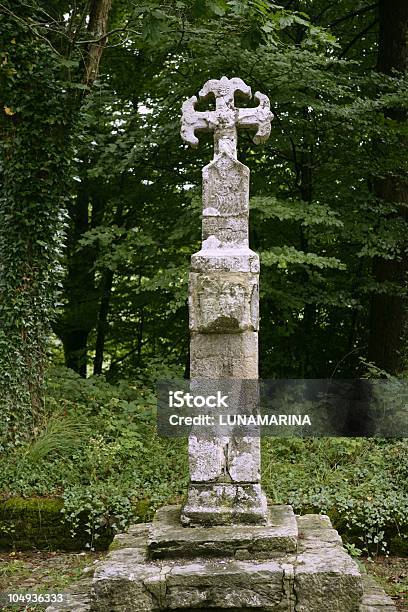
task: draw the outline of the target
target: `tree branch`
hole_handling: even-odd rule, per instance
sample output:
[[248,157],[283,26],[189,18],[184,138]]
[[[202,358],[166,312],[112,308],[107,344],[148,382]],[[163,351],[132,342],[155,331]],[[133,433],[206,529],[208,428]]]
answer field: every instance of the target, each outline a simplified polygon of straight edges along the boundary
[[128,27],[125,27],[121,28],[116,28],[110,31],[103,34],[97,38],[96,39],[80,40],[75,43],[77,44],[97,44],[103,41],[110,36],[115,33],[120,32],[124,32],[133,31],[126,28]]
[[351,12],[344,16],[334,20],[333,22],[328,25],[328,27],[332,27],[356,16],[359,16],[374,9],[378,6],[377,2],[374,3],[368,6]]
[[378,22],[378,18],[377,18],[373,21],[365,28],[355,36],[339,55],[339,59],[343,58],[359,39],[371,29]]

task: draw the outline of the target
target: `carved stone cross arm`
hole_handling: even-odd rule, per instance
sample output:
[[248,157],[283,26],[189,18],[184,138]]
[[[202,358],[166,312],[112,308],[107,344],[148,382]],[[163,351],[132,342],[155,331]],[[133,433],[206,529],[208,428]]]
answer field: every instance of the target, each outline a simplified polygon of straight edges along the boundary
[[185,101],[182,106],[182,120],[181,135],[184,142],[185,142],[194,148],[198,147],[199,141],[195,133],[197,131],[206,132],[211,131],[210,124],[210,112],[200,112],[195,110],[195,106],[198,100],[196,96],[193,96]]
[[241,108],[239,109],[237,125],[242,128],[256,129],[256,133],[253,137],[254,144],[259,144],[265,141],[269,138],[271,130],[271,120],[274,116],[270,110],[270,102],[268,97],[260,92],[255,92],[254,99],[260,104],[254,108]]
[[[237,93],[248,100],[252,98],[251,89],[240,79],[223,77],[219,80],[212,79],[207,81],[199,93],[198,98],[194,96],[188,99],[182,106],[181,135],[184,141],[192,147],[196,147],[200,143],[195,133],[214,131],[215,155],[222,152],[227,152],[236,158],[237,138],[237,127],[256,130],[253,140],[256,144],[261,143],[269,137],[273,115],[270,110],[270,103],[268,97],[256,91],[254,98],[259,103],[257,107],[251,108],[240,108],[235,106],[235,94]],[[215,100],[215,110],[200,112],[195,109],[197,102],[208,99],[214,95]]]

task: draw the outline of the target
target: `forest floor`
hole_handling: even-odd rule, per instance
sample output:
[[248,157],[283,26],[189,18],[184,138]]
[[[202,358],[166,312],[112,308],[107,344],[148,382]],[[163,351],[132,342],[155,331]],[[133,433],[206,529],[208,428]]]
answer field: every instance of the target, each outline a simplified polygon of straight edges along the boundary
[[[100,562],[105,553],[82,552],[78,553],[55,552],[18,551],[14,552],[0,552],[0,594],[17,592],[30,593],[60,593],[70,584],[84,576],[84,570]],[[391,597],[399,610],[408,610],[408,557],[377,557],[372,560],[363,560],[368,572],[373,575]],[[20,611],[44,610],[46,606],[42,605],[29,606],[19,605],[4,607],[3,601],[0,609]]]
[[[77,552],[79,553],[34,551],[0,552],[0,594],[21,593],[40,594],[51,593],[55,594],[63,592],[67,586],[85,576],[84,571],[98,562],[106,553]],[[25,606],[20,604],[4,606],[4,599],[0,604],[0,609],[18,611],[30,611],[45,610],[46,605],[38,605]]]
[[362,559],[366,568],[368,573],[374,576],[376,580],[393,599],[398,610],[408,610],[408,557],[403,557],[391,556],[387,557],[383,556],[377,556],[372,559]]

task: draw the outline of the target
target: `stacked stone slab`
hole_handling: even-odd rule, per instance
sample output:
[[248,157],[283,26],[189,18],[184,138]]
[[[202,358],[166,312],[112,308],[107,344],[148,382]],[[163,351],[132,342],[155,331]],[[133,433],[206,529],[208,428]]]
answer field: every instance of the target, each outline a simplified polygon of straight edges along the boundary
[[[215,97],[215,111],[199,112],[194,109],[198,99],[194,96],[184,103],[182,119],[182,138],[193,147],[199,144],[195,132],[214,131],[214,158],[203,170],[203,182],[202,249],[192,256],[189,289],[190,335],[190,377],[193,381],[206,380],[256,380],[258,376],[258,309],[259,257],[249,249],[248,232],[249,194],[249,169],[237,160],[237,127],[256,129],[254,140],[260,143],[269,136],[271,116],[268,98],[258,92],[254,95],[259,104],[254,108],[235,108],[234,95],[251,98],[251,90],[240,78],[209,80],[199,93],[200,100]],[[187,501],[180,518],[185,525],[208,525],[238,523],[264,523],[267,519],[266,498],[260,486],[260,449],[259,438],[254,436],[223,436],[207,430],[205,437],[198,431],[192,432],[189,441],[190,482]]]
[[168,506],[158,511],[152,524],[134,525],[127,534],[115,536],[109,555],[96,569],[87,586],[82,582],[69,592],[65,604],[48,608],[47,612],[77,611],[86,612],[157,612],[167,610],[190,612],[198,609],[210,612],[329,612],[396,612],[392,601],[369,577],[361,574],[357,565],[342,547],[341,539],[325,515],[294,516],[291,506],[269,506],[266,525],[215,526],[211,527],[183,527],[180,520],[181,510],[180,506]]

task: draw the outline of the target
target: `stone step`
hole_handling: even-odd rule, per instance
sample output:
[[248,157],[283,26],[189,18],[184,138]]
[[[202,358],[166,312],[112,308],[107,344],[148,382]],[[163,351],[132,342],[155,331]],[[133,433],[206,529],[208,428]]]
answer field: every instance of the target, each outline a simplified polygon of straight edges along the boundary
[[[392,601],[372,579],[361,573],[359,567],[343,548],[341,539],[325,515],[309,515],[294,517],[291,509],[285,506],[271,507],[269,530],[259,541],[243,527],[208,528],[200,532],[200,528],[183,528],[176,523],[179,509],[172,507],[161,509],[152,525],[135,525],[127,533],[116,536],[111,551],[105,560],[96,566],[89,597],[81,590],[71,592],[71,605],[49,607],[48,612],[60,612],[75,609],[92,612],[158,612],[162,611],[189,612],[200,609],[209,612],[334,612],[396,612]],[[268,558],[237,559],[236,553],[242,551],[264,555],[268,546],[293,545],[294,540],[296,544],[295,550],[279,550],[273,547]],[[160,553],[161,559],[151,558]],[[297,529],[293,525],[293,518],[297,523]]]
[[201,608],[205,610],[226,609],[231,611],[245,608],[267,612],[278,611],[285,612],[293,610],[293,575],[292,566],[274,561],[240,561],[215,558],[210,560],[180,561],[146,561],[140,564],[140,558],[135,549],[123,549],[111,553],[109,563],[96,570],[93,583],[93,597],[91,609],[100,612],[126,612],[134,610],[140,612],[159,610],[184,610]]
[[148,542],[149,554],[153,559],[164,558],[186,558],[216,556],[234,557],[238,559],[270,559],[283,553],[295,552],[297,548],[298,530],[296,519],[292,507],[284,505],[277,505],[268,507],[268,521],[266,525],[243,525],[185,528],[180,525],[180,518],[181,506],[166,506],[157,511],[150,530]]
[[294,589],[297,603],[295,608],[296,612],[322,612],[327,609],[333,612],[351,612],[359,610],[363,591],[361,573],[356,563],[348,554],[342,546],[342,541],[337,531],[333,529],[329,518],[324,515],[307,515],[297,517],[299,530],[298,551],[294,569],[295,574]]
[[[241,611],[246,610],[265,612],[359,612],[363,589],[359,568],[342,547],[340,538],[327,517],[316,515],[298,517],[298,529],[292,509],[285,506],[271,507],[269,527],[181,528],[178,523],[179,508],[169,507],[161,510],[149,530],[149,537],[141,529],[128,536],[128,541],[121,540],[126,547],[133,541],[133,546],[113,551],[109,557],[109,561],[96,570],[93,583],[92,609],[98,612],[134,610],[141,612],[159,610],[187,611],[192,609]],[[271,550],[269,558],[240,560],[231,557],[238,552],[246,551],[251,554],[263,554],[274,545],[289,546],[291,550]],[[154,560],[154,554],[159,554],[162,558]],[[252,532],[258,530],[258,539]]]
[[360,610],[360,612],[397,612],[393,601],[375,581],[373,577],[365,573],[362,574],[363,586],[363,595]]
[[[91,580],[88,578],[72,585],[65,594],[65,599],[64,603],[55,604],[47,608],[46,612],[91,612]],[[363,574],[363,595],[360,607],[358,612],[396,612],[395,606],[392,600],[375,581],[371,576]],[[253,608],[235,608],[232,612],[253,612]],[[198,608],[184,608],[183,612],[196,612]],[[223,612],[226,608],[212,608],[210,612]],[[134,607],[130,608],[130,612],[137,610],[137,603],[134,602]]]

